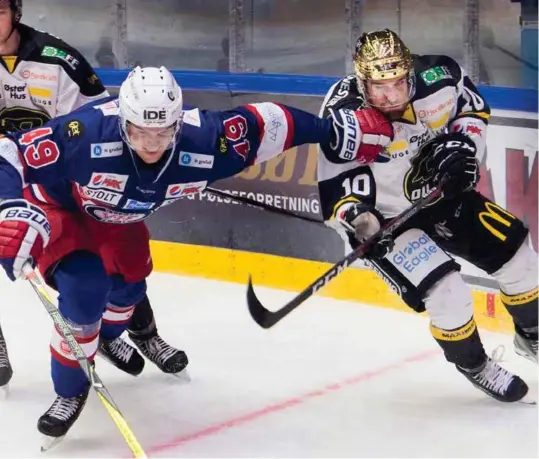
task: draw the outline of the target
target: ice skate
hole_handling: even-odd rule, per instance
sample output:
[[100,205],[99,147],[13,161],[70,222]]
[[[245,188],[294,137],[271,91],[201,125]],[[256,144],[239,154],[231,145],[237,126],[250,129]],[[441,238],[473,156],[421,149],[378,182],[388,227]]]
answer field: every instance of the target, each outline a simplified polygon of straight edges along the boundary
[[189,381],[190,379],[186,369],[188,363],[188,359],[186,353],[171,346],[167,343],[157,334],[147,339],[137,339],[131,336],[132,341],[146,358],[156,365],[159,369],[165,373],[174,375],[181,379]]
[[506,370],[498,364],[503,356],[503,348],[501,347],[493,352],[492,358],[487,356],[485,362],[479,367],[472,369],[466,369],[456,366],[458,371],[462,373],[473,385],[495,399],[502,402],[520,402],[528,404],[535,404],[535,401],[528,397],[528,386],[522,379]]
[[5,397],[7,397],[9,393],[9,383],[12,377],[13,371],[9,359],[7,351],[7,345],[0,327],[0,387]]
[[138,376],[143,370],[145,364],[144,360],[140,355],[137,350],[121,338],[119,337],[113,340],[101,339],[98,350],[98,355],[111,363],[118,368],[127,373],[134,376]]
[[537,350],[538,352],[538,327],[530,328],[523,329],[515,325],[515,333],[514,342],[515,352],[519,355],[535,363],[538,363]]
[[40,433],[44,435],[45,439],[41,449],[43,452],[48,450],[55,446],[62,440],[79,416],[86,402],[89,392],[89,385],[85,392],[75,397],[67,398],[57,396],[50,408],[39,418],[37,426]]

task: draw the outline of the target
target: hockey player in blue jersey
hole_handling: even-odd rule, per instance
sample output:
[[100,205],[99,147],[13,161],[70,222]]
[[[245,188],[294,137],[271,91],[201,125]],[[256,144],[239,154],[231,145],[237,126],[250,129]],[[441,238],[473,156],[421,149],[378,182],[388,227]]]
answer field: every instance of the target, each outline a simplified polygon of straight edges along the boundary
[[[203,189],[211,182],[235,175],[254,163],[266,161],[292,146],[308,143],[321,143],[334,152],[336,161],[354,158],[361,163],[371,163],[392,139],[391,124],[374,110],[334,112],[325,120],[297,109],[273,103],[255,103],[220,112],[184,109],[181,90],[168,69],[136,67],[121,86],[119,96],[87,105],[68,115],[53,119],[41,127],[0,139],[0,236],[0,261],[10,279],[17,280],[25,263],[34,259],[48,283],[59,292],[59,308],[89,358],[93,359],[101,339],[115,340],[125,329],[135,305],[146,293],[146,278],[152,270],[148,231],[142,221],[161,207]],[[39,431],[50,437],[63,437],[77,419],[87,399],[90,384],[57,330],[53,330],[51,345],[51,372],[57,398],[37,423]]]
[[[108,93],[90,65],[78,51],[58,38],[21,23],[23,8],[23,0],[0,0],[0,80],[2,84],[0,90],[0,133],[11,132],[38,127],[53,117],[66,114],[90,102],[109,97]],[[164,373],[180,373],[188,363],[187,355],[164,340],[159,333],[149,297],[145,295],[135,306],[127,331],[135,348],[120,337],[114,340],[100,340],[98,353],[123,371],[136,375],[143,371],[144,361],[141,354],[160,368]],[[13,374],[6,341],[0,323],[0,387],[6,387]]]

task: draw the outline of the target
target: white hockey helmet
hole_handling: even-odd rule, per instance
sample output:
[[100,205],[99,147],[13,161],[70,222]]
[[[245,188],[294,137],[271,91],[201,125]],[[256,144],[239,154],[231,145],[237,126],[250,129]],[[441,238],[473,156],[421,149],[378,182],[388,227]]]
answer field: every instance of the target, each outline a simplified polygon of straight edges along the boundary
[[121,127],[125,140],[129,145],[129,139],[127,133],[127,127],[128,123],[145,128],[161,127],[165,128],[176,125],[175,136],[180,129],[184,113],[182,92],[175,79],[168,69],[163,66],[159,67],[142,67],[137,66],[129,74],[127,78],[121,85],[119,95],[119,111]]

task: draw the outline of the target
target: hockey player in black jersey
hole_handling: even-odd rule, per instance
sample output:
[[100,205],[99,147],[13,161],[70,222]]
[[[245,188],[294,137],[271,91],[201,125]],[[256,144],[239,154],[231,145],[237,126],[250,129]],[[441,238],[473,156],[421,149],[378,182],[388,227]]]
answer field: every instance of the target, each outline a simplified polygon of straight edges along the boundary
[[354,56],[355,73],[338,81],[327,93],[320,114],[324,117],[339,109],[377,110],[391,120],[394,131],[393,141],[372,164],[366,165],[339,158],[322,146],[319,153],[318,177],[323,216],[353,247],[379,229],[381,223],[403,211],[419,198],[428,194],[445,176],[442,198],[418,214],[390,240],[379,241],[367,256],[367,262],[396,288],[405,302],[416,312],[428,311],[431,321],[431,333],[442,349],[447,360],[475,386],[500,401],[511,402],[523,399],[529,390],[526,383],[499,365],[499,360],[488,356],[483,348],[474,319],[471,292],[459,273],[460,267],[448,253],[459,256],[485,271],[497,280],[500,286],[502,302],[513,319],[515,330],[514,342],[516,353],[537,363],[538,320],[537,255],[529,245],[527,229],[519,219],[473,189],[479,180],[478,163],[484,155],[490,108],[461,67],[449,56],[413,55],[394,32],[387,29],[364,34],[358,39]]

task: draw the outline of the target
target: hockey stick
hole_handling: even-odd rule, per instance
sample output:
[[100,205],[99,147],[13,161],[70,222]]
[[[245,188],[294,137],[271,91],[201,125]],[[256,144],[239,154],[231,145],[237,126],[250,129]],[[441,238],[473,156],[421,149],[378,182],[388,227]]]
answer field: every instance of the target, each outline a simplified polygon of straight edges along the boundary
[[28,263],[23,266],[23,272],[41,301],[51,318],[72,352],[107,411],[121,433],[124,439],[131,450],[135,458],[147,458],[146,454],[130,428],[110,394],[86,356],[63,317],[55,305],[38,274]]
[[270,212],[287,216],[293,217],[298,219],[315,223],[323,224],[324,222],[322,220],[300,215],[293,212],[282,209],[277,208],[268,204],[247,198],[230,194],[220,190],[208,187],[204,190],[221,197],[234,200],[241,203],[254,206]]
[[341,272],[365,253],[373,242],[378,239],[391,234],[400,227],[408,220],[427,205],[433,202],[440,197],[442,191],[441,186],[436,188],[427,196],[418,200],[409,208],[391,220],[386,224],[374,235],[361,244],[353,251],[318,278],[300,293],[284,306],[274,312],[270,311],[264,307],[257,297],[254,291],[251,276],[249,279],[247,293],[247,302],[250,313],[255,322],[263,328],[267,329],[272,327],[328,283]]

